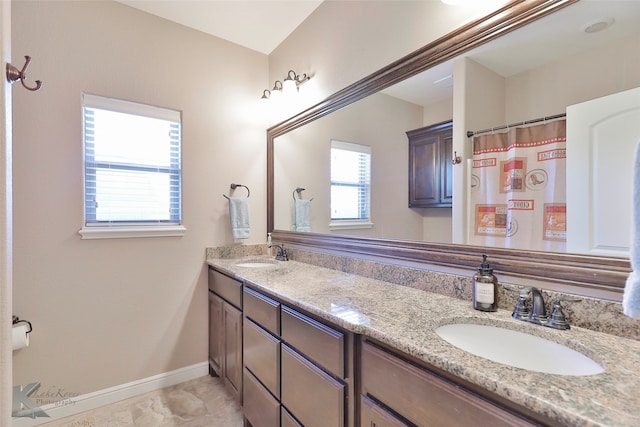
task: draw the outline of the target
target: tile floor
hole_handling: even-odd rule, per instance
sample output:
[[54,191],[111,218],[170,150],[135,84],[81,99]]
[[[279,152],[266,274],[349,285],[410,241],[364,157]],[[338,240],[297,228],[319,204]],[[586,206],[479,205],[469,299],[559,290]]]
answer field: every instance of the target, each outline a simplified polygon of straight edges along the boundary
[[48,427],[119,427],[132,426],[155,427],[241,427],[243,423],[241,408],[238,404],[225,390],[218,378],[206,376],[165,388],[144,394],[76,415],[53,421],[41,425]]

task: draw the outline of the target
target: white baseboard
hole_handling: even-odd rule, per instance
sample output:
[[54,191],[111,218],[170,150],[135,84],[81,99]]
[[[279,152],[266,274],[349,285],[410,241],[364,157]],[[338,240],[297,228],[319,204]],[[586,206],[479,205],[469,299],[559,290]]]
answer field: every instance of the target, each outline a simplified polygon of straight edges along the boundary
[[12,427],[28,427],[35,426],[58,419],[74,415],[129,398],[204,376],[209,374],[209,365],[207,361],[197,364],[138,380],[72,398],[69,403],[60,405],[50,404],[40,407],[50,417],[39,417],[35,419],[24,417],[13,417]]

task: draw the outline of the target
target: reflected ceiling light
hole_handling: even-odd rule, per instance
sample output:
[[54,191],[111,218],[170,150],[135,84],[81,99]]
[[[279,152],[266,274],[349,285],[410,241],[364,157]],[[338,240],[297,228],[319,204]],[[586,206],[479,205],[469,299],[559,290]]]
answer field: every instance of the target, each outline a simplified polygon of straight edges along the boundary
[[604,30],[612,26],[615,21],[614,18],[604,18],[606,19],[601,19],[597,21],[591,22],[584,26],[584,32],[589,34],[599,32]]
[[274,85],[274,88],[270,90],[266,89],[263,92],[261,99],[277,98],[281,95],[289,96],[294,95],[298,92],[298,87],[310,79],[310,77],[305,73],[301,74],[297,74],[291,69],[284,80],[284,81],[277,80]]

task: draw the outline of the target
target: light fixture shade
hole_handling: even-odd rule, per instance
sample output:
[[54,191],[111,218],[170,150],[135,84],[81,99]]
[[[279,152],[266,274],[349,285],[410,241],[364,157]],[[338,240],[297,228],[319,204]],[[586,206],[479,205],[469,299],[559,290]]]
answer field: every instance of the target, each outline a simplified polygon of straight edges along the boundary
[[270,98],[275,100],[281,97],[283,89],[283,85],[281,81],[277,80],[274,85],[274,87],[271,91]]
[[284,79],[282,93],[286,96],[294,95],[297,91],[297,77],[294,71],[290,70],[288,73],[286,78]]
[[297,91],[297,85],[295,81],[289,78],[288,78],[284,80],[282,92],[284,96],[294,95]]

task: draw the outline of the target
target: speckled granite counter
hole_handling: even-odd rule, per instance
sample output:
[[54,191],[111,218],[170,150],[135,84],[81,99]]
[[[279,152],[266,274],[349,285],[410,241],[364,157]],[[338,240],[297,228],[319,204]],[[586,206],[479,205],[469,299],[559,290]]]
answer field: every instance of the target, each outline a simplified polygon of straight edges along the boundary
[[[239,259],[207,259],[208,264],[253,285],[291,305],[307,311],[355,333],[371,337],[499,395],[509,400],[568,426],[640,426],[640,342],[579,328],[562,332],[513,320],[508,311],[501,310],[496,313],[485,313],[474,310],[469,303],[445,296],[293,261],[279,262],[274,267],[254,268],[237,266]],[[605,372],[597,375],[579,377],[544,374],[506,366],[472,355],[444,341],[433,331],[440,325],[463,322],[469,323],[488,324],[526,332],[563,344],[592,358],[605,367]]]

